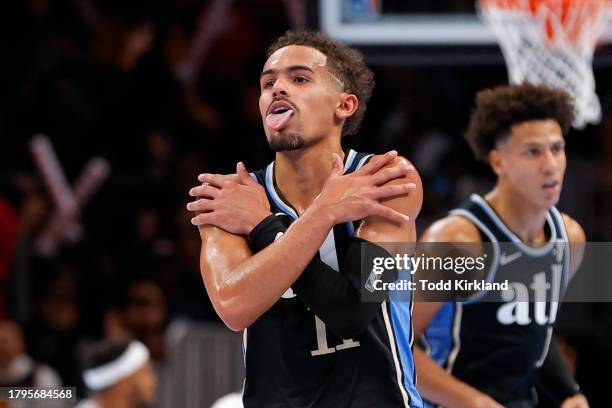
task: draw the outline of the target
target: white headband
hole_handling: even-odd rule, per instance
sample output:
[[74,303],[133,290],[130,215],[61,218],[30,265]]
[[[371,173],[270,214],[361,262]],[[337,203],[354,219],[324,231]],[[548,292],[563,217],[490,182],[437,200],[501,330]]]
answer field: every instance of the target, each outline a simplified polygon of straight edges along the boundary
[[144,365],[149,358],[149,351],[140,341],[132,341],[122,355],[116,359],[104,365],[94,368],[85,370],[83,374],[84,381],[88,388],[94,391],[106,388],[116,383],[122,379],[134,373]]

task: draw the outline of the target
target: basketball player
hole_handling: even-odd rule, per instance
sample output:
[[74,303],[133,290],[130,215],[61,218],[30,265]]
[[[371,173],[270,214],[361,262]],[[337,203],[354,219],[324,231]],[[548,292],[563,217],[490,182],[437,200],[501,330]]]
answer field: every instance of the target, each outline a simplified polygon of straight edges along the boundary
[[144,408],[152,405],[155,397],[156,379],[149,358],[149,352],[145,345],[138,341],[116,340],[106,340],[93,345],[85,359],[83,375],[84,383],[92,393],[90,397],[77,404],[76,408]]
[[395,152],[374,156],[341,149],[341,136],[357,131],[373,87],[373,76],[358,52],[314,32],[288,32],[270,47],[261,73],[259,106],[268,143],[276,153],[275,160],[262,170],[249,174],[239,162],[236,175],[227,176],[205,174],[198,179],[205,184],[191,189],[190,194],[201,198],[187,205],[189,210],[200,212],[191,221],[198,226],[202,240],[201,265],[203,280],[214,307],[229,328],[244,331],[246,378],[243,397],[245,407],[419,407],[423,405],[414,385],[414,366],[410,349],[411,327],[409,304],[361,302],[361,264],[367,265],[371,258],[390,254],[371,242],[394,241],[416,241],[414,221],[420,209],[422,195],[419,177],[410,164]]
[[[466,243],[488,243],[502,250],[488,270],[488,277],[512,279],[517,270],[527,273],[529,286],[513,289],[504,294],[480,293],[464,302],[453,297],[446,302],[415,302],[413,314],[415,335],[424,334],[421,338],[428,353],[415,349],[420,391],[425,399],[446,407],[535,407],[538,401],[534,391],[536,383],[563,408],[589,406],[563,361],[556,343],[551,337],[558,303],[547,299],[545,310],[537,310],[534,293],[529,294],[530,303],[511,297],[522,288],[528,293],[538,281],[555,293],[556,299],[582,261],[582,250],[577,245],[567,246],[557,242],[584,243],[585,235],[578,222],[554,208],[560,195],[566,163],[564,138],[572,119],[572,107],[566,93],[541,86],[523,84],[484,90],[478,94],[466,136],[476,157],[488,163],[498,178],[494,189],[484,196],[472,195],[465,205],[429,227],[420,239],[424,242]],[[553,274],[556,267],[559,281],[555,284]],[[500,247],[499,242],[511,243]]]

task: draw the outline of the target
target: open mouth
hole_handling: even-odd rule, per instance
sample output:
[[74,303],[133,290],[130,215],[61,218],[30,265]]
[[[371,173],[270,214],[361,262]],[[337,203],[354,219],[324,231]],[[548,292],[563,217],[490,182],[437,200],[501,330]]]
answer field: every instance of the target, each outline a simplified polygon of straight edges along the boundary
[[560,182],[552,180],[554,181],[550,181],[543,184],[542,187],[546,190],[551,190],[556,188],[559,184],[559,183]]
[[276,131],[280,131],[286,126],[293,116],[295,112],[292,106],[286,102],[282,101],[278,101],[271,104],[268,110],[266,118],[266,125]]
[[270,113],[277,114],[282,114],[290,110],[288,107],[286,107],[282,106],[284,107],[280,107],[276,108],[273,112]]

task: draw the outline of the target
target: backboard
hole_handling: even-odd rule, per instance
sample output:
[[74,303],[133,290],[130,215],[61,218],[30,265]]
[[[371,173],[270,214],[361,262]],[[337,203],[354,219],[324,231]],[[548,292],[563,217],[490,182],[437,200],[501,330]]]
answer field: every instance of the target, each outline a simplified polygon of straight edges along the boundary
[[[415,63],[426,63],[433,62],[465,64],[480,63],[503,63],[499,53],[495,51],[498,44],[493,31],[481,22],[475,13],[475,0],[319,0],[318,16],[320,29],[332,37],[363,48],[366,55],[398,62]],[[604,44],[612,44],[612,17],[608,28],[600,40]],[[595,63],[612,64],[612,54],[607,49],[601,59],[596,58]],[[393,55],[383,52],[388,45],[402,51]],[[483,51],[483,49],[494,49],[493,53]]]

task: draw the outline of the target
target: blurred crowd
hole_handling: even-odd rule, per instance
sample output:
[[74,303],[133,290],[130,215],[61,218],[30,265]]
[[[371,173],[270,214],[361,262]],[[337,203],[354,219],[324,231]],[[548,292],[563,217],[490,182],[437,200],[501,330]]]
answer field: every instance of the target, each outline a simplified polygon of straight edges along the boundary
[[[179,317],[201,321],[218,321],[204,290],[199,270],[199,237],[184,207],[199,172],[232,172],[239,159],[252,171],[274,159],[265,142],[257,100],[259,95],[258,77],[268,43],[289,28],[303,26],[306,20],[294,16],[286,0],[205,1],[201,0],[22,0],[1,5],[0,127],[0,321],[0,383],[10,384],[26,371],[32,384],[62,384],[82,386],[78,354],[87,344],[101,338],[137,337],[148,347],[154,360],[164,361],[164,332],[169,322]],[[425,201],[419,223],[420,230],[472,193],[487,190],[492,180],[485,166],[474,161],[462,137],[476,91],[508,81],[504,66],[410,67],[375,65],[376,87],[360,134],[347,138],[345,145],[362,151],[381,152],[394,147],[414,162],[424,181]],[[612,241],[612,75],[602,67],[595,72],[605,114],[602,124],[568,136],[569,167],[561,207],[584,225],[590,241]],[[102,157],[110,164],[110,175],[75,217],[82,227],[81,239],[63,241],[54,252],[41,254],[36,242],[54,214],[55,205],[29,151],[30,139],[38,133],[49,137],[70,185],[91,157]]]

